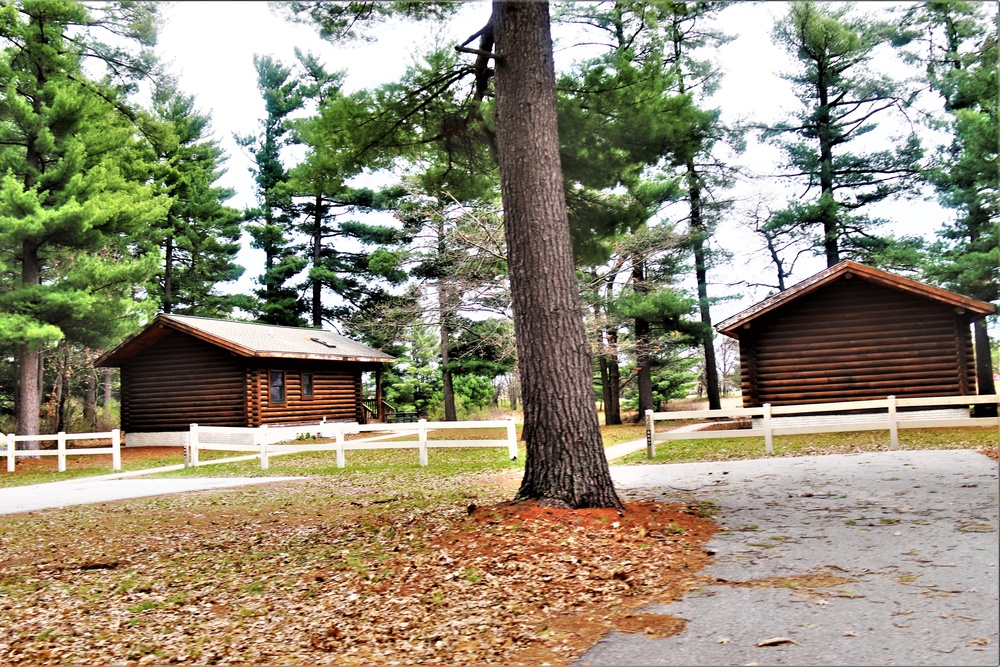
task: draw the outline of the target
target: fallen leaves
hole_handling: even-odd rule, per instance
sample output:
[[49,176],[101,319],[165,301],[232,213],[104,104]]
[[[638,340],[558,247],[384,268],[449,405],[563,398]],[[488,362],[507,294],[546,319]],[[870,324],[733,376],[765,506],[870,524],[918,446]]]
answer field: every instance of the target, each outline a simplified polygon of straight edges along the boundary
[[636,613],[640,605],[671,600],[699,584],[696,572],[710,559],[701,548],[717,528],[692,507],[644,502],[629,503],[623,516],[612,510],[574,511],[497,501],[511,495],[510,478],[470,474],[433,482],[429,491],[393,489],[394,480],[359,476],[339,478],[333,490],[327,477],[225,492],[163,497],[38,513],[0,519],[0,552],[8,556],[0,572],[0,664],[22,665],[59,663],[322,664],[568,664],[612,628],[658,638],[678,632],[685,622],[666,615]]
[[767,639],[761,641],[756,644],[757,647],[762,647],[777,646],[785,644],[791,644],[801,646],[798,642],[788,637],[775,637]]

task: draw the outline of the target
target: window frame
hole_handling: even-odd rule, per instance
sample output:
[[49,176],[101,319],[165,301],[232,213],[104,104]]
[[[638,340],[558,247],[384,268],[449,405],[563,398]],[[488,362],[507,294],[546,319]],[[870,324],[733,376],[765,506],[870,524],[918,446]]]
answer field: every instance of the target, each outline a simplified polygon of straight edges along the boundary
[[[287,404],[287,372],[280,369],[268,369],[268,393],[269,405]],[[280,387],[280,399],[276,399],[274,393],[276,385],[274,382],[275,375],[280,376],[281,382],[277,386]]]
[[[315,376],[313,372],[302,371],[304,372],[300,372],[300,389],[301,397],[304,399],[313,400],[315,393]],[[306,379],[308,376],[308,384],[306,380]],[[308,385],[308,394],[306,390]]]

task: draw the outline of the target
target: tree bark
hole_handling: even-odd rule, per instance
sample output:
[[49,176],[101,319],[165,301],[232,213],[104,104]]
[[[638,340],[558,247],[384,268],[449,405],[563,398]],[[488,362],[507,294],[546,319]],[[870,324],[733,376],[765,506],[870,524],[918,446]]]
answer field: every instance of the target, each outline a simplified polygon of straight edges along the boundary
[[[322,257],[322,245],[323,241],[322,228],[322,207],[323,203],[321,195],[316,195],[314,203],[315,207],[314,215],[312,241],[312,267],[319,268]],[[312,321],[312,326],[316,328],[322,328],[322,284],[319,279],[314,278],[311,285],[312,297],[311,309]]]
[[[651,328],[649,322],[641,318],[634,318],[633,322],[636,353],[636,366],[638,397],[638,414],[636,418],[638,424],[645,419],[645,412],[654,408],[653,403],[650,349],[650,338]],[[649,290],[646,281],[645,263],[641,257],[635,256],[633,260],[633,283],[635,291],[642,294],[648,294]]]
[[619,425],[622,423],[620,406],[621,388],[621,381],[620,368],[618,358],[618,333],[612,330],[608,332],[610,350],[608,356],[608,378],[610,393],[610,408],[606,407],[607,425]]
[[451,314],[449,306],[450,302],[447,281],[442,278],[438,281],[440,325],[440,342],[444,408],[445,412],[444,421],[457,421],[457,416],[452,374],[448,367],[450,360],[451,330],[449,325]]
[[[38,435],[40,426],[39,413],[41,404],[40,375],[39,369],[42,355],[41,350],[38,346],[23,342],[18,348],[19,377],[16,406],[16,416],[19,435]],[[41,285],[40,268],[41,264],[37,251],[37,244],[26,240],[22,245],[22,272],[21,279],[22,285]],[[20,443],[22,450],[36,450],[40,448],[39,441],[27,441]]]
[[575,508],[594,507],[623,507],[614,490],[603,447],[593,396],[591,351],[583,327],[581,301],[574,271],[559,152],[554,69],[547,2],[515,2],[495,1],[492,21],[496,43],[496,133],[513,308],[525,415],[523,435],[527,450],[526,467],[517,500],[536,499],[545,504]]
[[823,204],[822,221],[824,231],[823,244],[828,268],[834,266],[840,262],[838,242],[838,227],[836,210],[832,203],[834,199],[833,176],[833,132],[830,108],[826,66],[821,61],[817,66],[817,88],[820,106],[816,114],[820,149],[820,171],[821,203],[824,196],[830,200]]
[[[995,395],[996,391],[991,358],[989,338],[986,319],[982,317],[973,324],[977,382],[977,395]],[[973,411],[974,417],[997,417],[997,404],[993,404],[978,404]]]
[[705,360],[706,393],[708,397],[710,410],[721,409],[719,381],[714,343],[714,332],[712,325],[707,284],[707,264],[705,247],[706,231],[702,215],[701,191],[698,174],[693,159],[687,161],[687,172],[689,183],[690,222],[694,254],[700,318],[706,329],[702,336],[702,344]]
[[110,406],[111,402],[113,399],[113,393],[112,389],[113,379],[112,370],[109,366],[104,369],[104,376],[103,399],[102,405],[106,411]]
[[[451,266],[449,261],[447,272],[443,272],[439,275],[437,284],[440,327],[440,342],[442,373],[442,386],[445,417],[445,421],[457,421],[457,415],[452,374],[448,367],[450,360],[451,332],[450,326],[453,315],[453,296],[449,280],[450,276],[444,274],[451,271]],[[439,262],[447,255],[445,236],[444,216],[438,216],[436,225],[437,255]]]
[[83,418],[86,430],[97,431],[97,377],[96,370],[93,365],[93,353],[89,350],[85,350],[84,355],[84,366],[83,370],[84,380],[84,395]]
[[168,236],[165,242],[164,277],[162,312],[169,314],[172,313],[173,292],[174,245],[172,236]]

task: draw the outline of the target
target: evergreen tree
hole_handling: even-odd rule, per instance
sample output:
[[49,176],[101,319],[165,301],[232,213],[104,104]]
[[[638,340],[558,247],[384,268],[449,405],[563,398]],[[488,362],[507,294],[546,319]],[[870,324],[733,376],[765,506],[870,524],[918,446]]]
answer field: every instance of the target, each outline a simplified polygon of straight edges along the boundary
[[114,78],[95,83],[82,73],[81,59],[92,56],[108,64],[112,76],[133,74],[147,62],[141,49],[136,57],[88,38],[88,27],[110,26],[139,46],[150,41],[152,21],[149,7],[126,6],[131,23],[124,23],[121,5],[113,4],[94,10],[107,12],[95,17],[80,3],[25,0],[0,7],[0,218],[0,266],[8,282],[0,295],[0,338],[16,345],[19,375],[16,405],[19,433],[39,434],[40,375],[43,348],[64,337],[98,348],[134,327],[140,313],[132,286],[144,282],[155,267],[156,256],[135,256],[127,244],[144,226],[159,223],[166,207],[147,184],[151,166],[142,159],[146,152],[137,146],[131,121],[134,116],[124,96],[125,89],[113,85]]
[[[925,3],[909,11],[902,23],[900,41],[906,43],[921,40],[912,58],[924,63],[929,83],[943,98],[952,140],[938,157],[940,163],[929,172],[929,179],[937,191],[942,204],[956,211],[956,219],[939,231],[939,240],[930,249],[927,277],[955,291],[988,302],[1000,302],[1000,176],[998,108],[1000,97],[997,74],[1000,63],[1000,12],[993,8],[992,15],[981,3],[949,1]],[[982,319],[974,323],[978,390],[984,395],[995,394],[986,320]]]
[[249,224],[246,228],[252,238],[251,246],[265,252],[264,273],[257,279],[261,287],[255,292],[258,299],[255,310],[258,320],[265,323],[292,326],[303,326],[306,305],[297,288],[290,283],[306,266],[307,260],[294,254],[290,236],[292,224],[297,214],[290,190],[286,187],[289,175],[281,160],[282,149],[291,139],[290,114],[302,108],[304,102],[300,79],[292,76],[292,70],[268,56],[254,56],[254,62],[258,75],[258,88],[264,101],[265,116],[261,121],[262,131],[256,136],[236,136],[236,141],[251,153],[254,163],[253,171],[257,187],[258,208],[246,212],[245,216]]
[[[708,286],[708,271],[711,259],[709,242],[714,233],[718,216],[730,203],[719,197],[717,191],[731,183],[732,176],[727,169],[712,159],[712,151],[726,133],[717,110],[710,113],[700,135],[697,152],[683,154],[683,169],[689,215],[688,222],[688,240],[693,254],[700,320],[702,324],[701,345],[705,360],[705,380],[710,409],[721,409],[721,403]],[[659,11],[668,42],[667,53],[677,84],[677,92],[707,97],[713,92],[720,78],[719,70],[713,62],[694,58],[694,54],[708,48],[714,49],[730,41],[730,37],[705,27],[729,2],[666,2],[665,11]]]
[[193,97],[180,93],[173,82],[164,81],[155,89],[153,99],[153,115],[147,133],[152,139],[157,161],[156,180],[162,193],[171,199],[170,208],[156,239],[162,258],[162,265],[150,290],[163,312],[207,316],[226,315],[236,304],[251,308],[251,302],[241,295],[221,295],[214,289],[218,283],[236,280],[245,270],[235,263],[241,234],[240,213],[222,203],[233,196],[233,190],[214,185],[220,177],[225,156],[217,141],[208,137],[209,117],[196,111]]
[[877,236],[874,229],[883,222],[864,213],[868,205],[913,192],[919,175],[922,150],[915,132],[895,140],[897,148],[882,151],[864,150],[869,133],[894,114],[903,115],[915,92],[872,69],[869,61],[876,48],[888,42],[888,25],[849,17],[850,8],[837,9],[825,4],[808,1],[796,1],[775,28],[773,37],[797,59],[798,71],[788,76],[804,109],[792,119],[770,128],[763,135],[778,144],[786,155],[789,171],[783,177],[801,182],[807,193],[814,193],[810,202],[793,204],[776,214],[774,224],[813,231],[813,245],[831,267],[846,257],[877,264],[878,255],[891,243]]

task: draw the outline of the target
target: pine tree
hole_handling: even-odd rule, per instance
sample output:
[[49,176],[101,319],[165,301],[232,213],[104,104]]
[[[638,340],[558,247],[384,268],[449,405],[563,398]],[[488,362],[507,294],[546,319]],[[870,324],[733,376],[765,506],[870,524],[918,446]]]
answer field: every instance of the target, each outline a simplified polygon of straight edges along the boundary
[[161,312],[208,316],[226,315],[237,305],[250,306],[245,297],[219,294],[215,289],[216,284],[236,280],[245,270],[235,263],[241,234],[240,213],[222,203],[233,196],[233,190],[217,186],[225,156],[217,141],[208,136],[210,118],[195,109],[194,98],[181,93],[173,82],[163,80],[153,94],[153,114],[146,134],[152,138],[157,164],[155,179],[161,192],[171,198],[170,208],[156,239],[163,261],[150,293],[160,304]]
[[27,1],[0,7],[0,175],[0,264],[10,281],[0,296],[0,337],[17,345],[19,376],[16,410],[20,433],[39,434],[40,374],[43,348],[64,337],[97,347],[133,328],[140,313],[132,286],[144,282],[155,266],[155,257],[135,256],[127,243],[145,225],[158,223],[166,207],[146,184],[151,167],[143,159],[145,151],[136,146],[132,112],[124,97],[124,88],[112,86],[113,79],[98,83],[86,78],[80,65],[83,56],[105,57],[113,75],[134,73],[147,62],[141,50],[134,58],[121,49],[114,50],[88,37],[87,26],[111,26],[140,44],[148,42],[151,19],[148,8],[128,16],[132,23],[122,23],[121,6],[109,4],[103,17],[93,17],[83,4]]
[[[927,277],[955,291],[985,301],[1000,302],[1000,176],[998,108],[999,99],[997,70],[1000,63],[1000,13],[994,9],[991,17],[983,4],[967,2],[928,2],[908,12],[902,24],[900,43],[923,40],[911,58],[925,64],[928,81],[943,99],[953,140],[938,157],[940,163],[929,172],[929,179],[937,191],[942,204],[956,211],[956,219],[939,231],[939,241],[930,248]],[[985,318],[974,323],[978,389],[980,394],[988,395],[996,393]]]
[[236,136],[236,141],[251,153],[254,163],[253,171],[257,187],[258,208],[246,212],[247,230],[252,238],[251,246],[264,252],[264,273],[257,279],[261,287],[255,292],[258,299],[255,310],[259,321],[277,325],[303,326],[306,305],[297,288],[289,283],[306,267],[306,260],[294,254],[290,236],[292,223],[298,213],[287,185],[289,175],[281,160],[282,149],[290,139],[290,115],[301,108],[304,102],[299,78],[292,76],[292,70],[268,56],[254,56],[254,62],[258,75],[258,88],[264,101],[265,116],[261,121],[262,130],[257,136]]
[[866,150],[865,141],[881,120],[904,113],[915,92],[870,68],[870,59],[876,48],[888,42],[888,25],[849,17],[850,8],[836,9],[822,3],[799,1],[792,3],[787,14],[775,27],[774,36],[797,60],[798,71],[788,76],[804,109],[792,118],[769,129],[763,135],[778,144],[786,155],[788,172],[782,177],[800,182],[813,197],[805,203],[796,203],[775,214],[775,224],[812,231],[816,252],[825,256],[828,267],[847,257],[873,263],[888,244],[873,231],[882,221],[864,213],[870,204],[913,192],[918,180],[923,152],[915,132],[896,140],[897,148],[880,151]]

